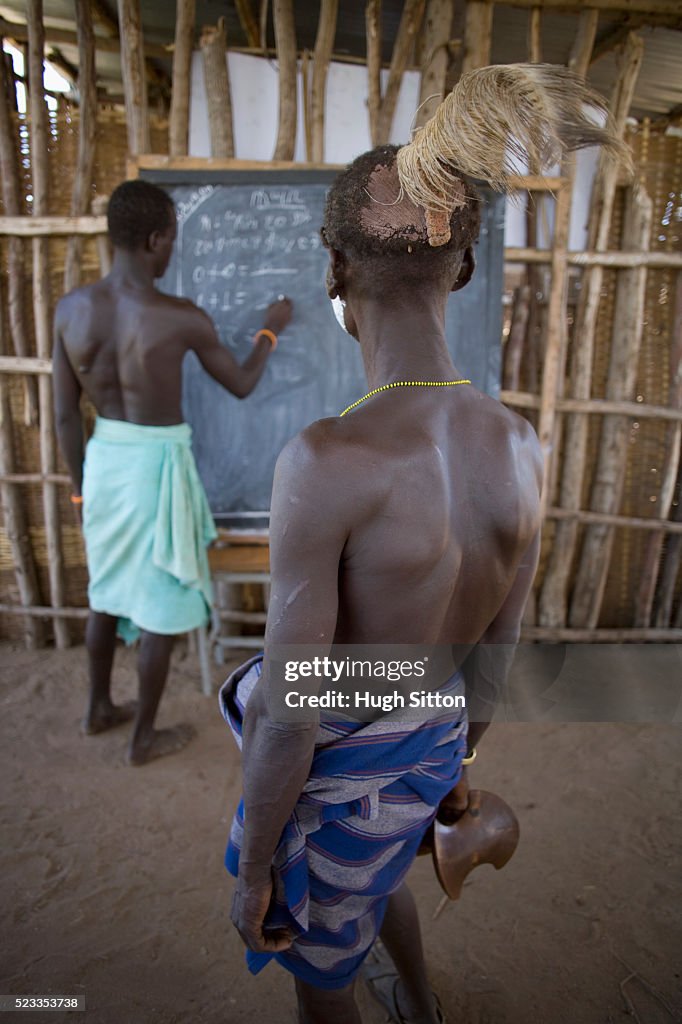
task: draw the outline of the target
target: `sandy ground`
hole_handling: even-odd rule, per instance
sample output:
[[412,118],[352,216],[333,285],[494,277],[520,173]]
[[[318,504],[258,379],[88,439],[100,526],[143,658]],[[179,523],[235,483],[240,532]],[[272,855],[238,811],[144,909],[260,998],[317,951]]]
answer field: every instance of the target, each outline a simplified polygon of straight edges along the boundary
[[[274,964],[254,979],[245,971],[240,941],[227,920],[232,884],[221,865],[228,821],[239,792],[239,757],[212,701],[199,694],[195,659],[176,657],[159,724],[185,720],[195,723],[200,735],[183,753],[136,770],[123,765],[126,729],[86,739],[77,731],[85,692],[84,650],[32,652],[0,645],[2,794],[1,831],[2,993],[84,993],[86,1000],[85,1024],[223,1024],[295,1022],[294,998],[290,978]],[[453,1024],[612,1024],[637,1019],[643,1024],[662,1024],[682,1017],[682,817],[680,813],[680,727],[638,725],[504,725],[491,729],[471,777],[472,784],[497,791],[514,806],[521,821],[522,841],[512,862],[499,874],[487,865],[473,873],[458,904],[450,904],[433,920],[441,896],[429,860],[420,859],[410,874],[423,922],[431,977]],[[117,698],[135,696],[133,653],[120,651],[115,675]],[[364,990],[360,994],[366,1024],[386,1019]],[[67,1015],[28,1013],[21,1019],[56,1023]],[[628,1016],[627,997],[638,1016]]]

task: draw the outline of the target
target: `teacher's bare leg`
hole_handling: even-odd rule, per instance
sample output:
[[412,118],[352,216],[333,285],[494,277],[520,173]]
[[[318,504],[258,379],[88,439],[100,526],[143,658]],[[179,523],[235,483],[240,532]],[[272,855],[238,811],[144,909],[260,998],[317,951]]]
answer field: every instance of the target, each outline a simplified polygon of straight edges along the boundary
[[142,631],[138,658],[139,702],[128,754],[128,760],[130,764],[139,766],[157,758],[178,752],[194,737],[195,731],[191,725],[183,723],[168,729],[158,730],[154,728],[154,721],[167,679],[174,640],[173,636],[163,635]]
[[111,699],[111,678],[116,642],[117,617],[91,610],[86,627],[86,646],[88,657],[89,683],[89,695],[88,706],[82,727],[85,734],[94,735],[115,727],[131,720],[135,713],[135,704],[114,705]]

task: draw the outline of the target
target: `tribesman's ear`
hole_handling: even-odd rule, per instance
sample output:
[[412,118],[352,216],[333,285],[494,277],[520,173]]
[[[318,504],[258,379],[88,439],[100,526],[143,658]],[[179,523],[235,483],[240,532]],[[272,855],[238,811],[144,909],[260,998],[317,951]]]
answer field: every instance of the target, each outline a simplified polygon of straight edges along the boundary
[[469,246],[465,250],[458,275],[450,291],[456,292],[467,285],[471,279],[475,270],[476,262],[473,247]]
[[326,282],[327,292],[330,299],[333,299],[338,296],[341,297],[341,292],[345,285],[345,281],[346,263],[343,254],[339,251],[330,247],[329,252],[329,264],[327,269]]

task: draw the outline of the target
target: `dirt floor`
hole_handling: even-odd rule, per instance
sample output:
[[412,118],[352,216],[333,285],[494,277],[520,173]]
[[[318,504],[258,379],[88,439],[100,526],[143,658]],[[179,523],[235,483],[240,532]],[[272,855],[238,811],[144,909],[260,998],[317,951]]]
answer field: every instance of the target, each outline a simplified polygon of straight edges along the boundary
[[[159,724],[188,720],[200,733],[184,752],[136,770],[123,765],[126,729],[89,739],[78,735],[85,691],[84,650],[30,652],[0,645],[2,798],[1,835],[2,993],[85,994],[85,1024],[278,1024],[296,1021],[291,980],[274,964],[255,979],[245,969],[241,944],[228,919],[232,883],[221,865],[228,824],[240,787],[238,754],[213,701],[199,694],[196,659],[178,652]],[[661,1024],[682,1019],[682,828],[680,778],[681,726],[637,725],[515,725],[491,728],[471,776],[472,785],[495,790],[511,802],[521,821],[522,841],[512,862],[499,874],[487,865],[472,873],[459,904],[450,904],[433,920],[441,895],[429,860],[420,859],[410,874],[421,912],[433,985],[440,995],[451,1024]],[[121,650],[116,665],[116,697],[133,697],[135,689],[133,653]],[[365,1022],[372,1024],[386,1018],[364,990],[360,993]],[[56,1023],[67,1015],[28,1013],[22,1019]],[[226,674],[215,668],[215,683]]]

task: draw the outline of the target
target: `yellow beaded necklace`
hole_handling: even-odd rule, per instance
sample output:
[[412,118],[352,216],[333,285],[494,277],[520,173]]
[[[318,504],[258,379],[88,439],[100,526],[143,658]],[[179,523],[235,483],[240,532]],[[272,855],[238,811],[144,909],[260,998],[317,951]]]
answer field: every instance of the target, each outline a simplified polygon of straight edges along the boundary
[[400,387],[446,387],[472,383],[468,378],[452,381],[398,381],[387,384],[372,390],[364,396],[347,407],[339,416],[344,416],[349,412],[371,397],[383,391]]

